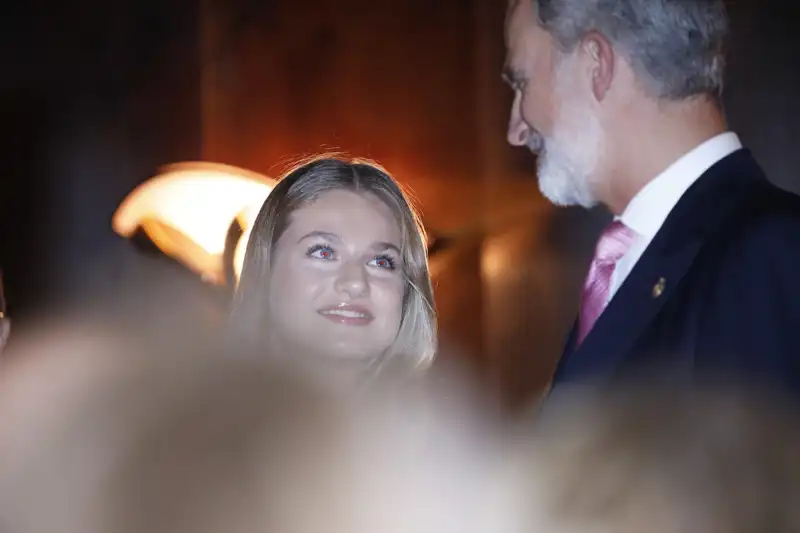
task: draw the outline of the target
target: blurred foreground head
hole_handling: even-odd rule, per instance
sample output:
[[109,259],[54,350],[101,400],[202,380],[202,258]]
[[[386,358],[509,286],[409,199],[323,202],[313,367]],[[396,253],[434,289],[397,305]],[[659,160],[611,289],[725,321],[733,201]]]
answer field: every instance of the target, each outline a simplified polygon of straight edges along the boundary
[[528,488],[522,492],[529,503],[526,523],[528,533],[548,531],[630,533],[786,533],[800,531],[800,419],[788,403],[761,391],[728,386],[701,388],[650,387],[643,383],[637,386],[621,386],[614,390],[567,390],[551,398],[536,424],[535,434],[523,439],[521,459],[526,465],[519,470]]
[[482,533],[499,528],[509,513],[498,504],[492,434],[479,418],[462,409],[463,390],[448,390],[432,395],[403,389],[403,385],[357,398],[338,394],[331,387],[321,389],[297,369],[270,366],[260,357],[238,357],[206,342],[150,342],[142,338],[131,340],[66,326],[49,335],[38,335],[34,343],[23,343],[0,378],[0,530],[4,533],[247,533]]

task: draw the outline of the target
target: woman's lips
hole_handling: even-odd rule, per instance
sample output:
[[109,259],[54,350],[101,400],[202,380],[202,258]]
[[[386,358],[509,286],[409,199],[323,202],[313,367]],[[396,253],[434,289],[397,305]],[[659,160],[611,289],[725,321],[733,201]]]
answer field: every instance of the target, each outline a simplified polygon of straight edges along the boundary
[[335,306],[321,309],[317,312],[322,316],[334,322],[347,325],[367,325],[375,318],[370,311],[364,307],[356,305],[346,304],[340,304]]

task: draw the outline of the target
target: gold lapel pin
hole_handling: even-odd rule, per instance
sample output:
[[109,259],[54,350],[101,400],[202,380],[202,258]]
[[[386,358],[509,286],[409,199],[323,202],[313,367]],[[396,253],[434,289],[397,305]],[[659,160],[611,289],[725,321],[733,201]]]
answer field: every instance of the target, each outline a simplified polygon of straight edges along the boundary
[[660,277],[652,289],[652,294],[653,298],[659,298],[662,294],[665,288],[666,278]]

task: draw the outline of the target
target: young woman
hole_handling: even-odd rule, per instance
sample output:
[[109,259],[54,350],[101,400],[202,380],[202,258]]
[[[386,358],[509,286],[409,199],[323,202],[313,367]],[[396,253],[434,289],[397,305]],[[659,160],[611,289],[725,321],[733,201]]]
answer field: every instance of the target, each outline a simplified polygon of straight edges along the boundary
[[416,212],[394,179],[383,169],[370,162],[320,156],[293,169],[281,179],[263,204],[252,230],[232,313],[233,324],[244,338],[261,344],[272,356],[311,356],[334,367],[376,370],[389,361],[414,368],[427,368],[436,352],[437,328],[424,232]]

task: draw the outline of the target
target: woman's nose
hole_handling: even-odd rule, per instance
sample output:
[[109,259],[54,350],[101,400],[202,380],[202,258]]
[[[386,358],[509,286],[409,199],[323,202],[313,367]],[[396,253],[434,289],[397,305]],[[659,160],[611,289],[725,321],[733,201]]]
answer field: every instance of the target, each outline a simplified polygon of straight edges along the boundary
[[335,290],[340,293],[347,294],[351,299],[355,299],[366,296],[369,292],[369,284],[367,278],[366,266],[359,262],[354,261],[343,265],[343,266],[335,282]]

